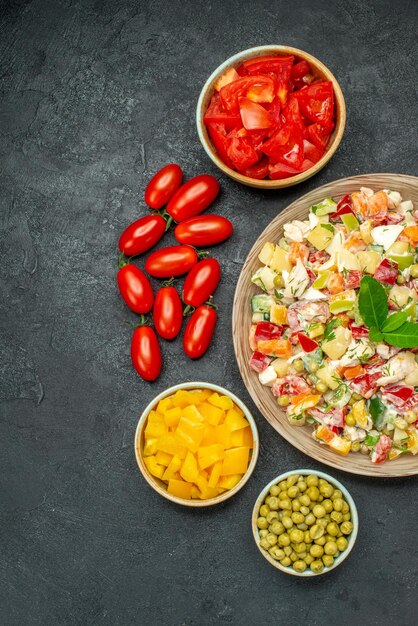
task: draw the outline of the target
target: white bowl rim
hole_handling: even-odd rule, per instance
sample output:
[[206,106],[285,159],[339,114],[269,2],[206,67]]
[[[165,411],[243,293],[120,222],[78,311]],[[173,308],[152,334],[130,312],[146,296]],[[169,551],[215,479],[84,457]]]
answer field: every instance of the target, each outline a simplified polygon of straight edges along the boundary
[[250,424],[253,436],[253,446],[250,463],[245,473],[239,482],[231,489],[226,491],[215,498],[204,500],[188,500],[172,496],[162,489],[161,491],[155,488],[157,484],[151,475],[147,472],[147,477],[144,477],[148,483],[158,494],[172,502],[185,506],[194,507],[203,507],[212,506],[223,502],[236,494],[247,482],[251,476],[255,468],[257,462],[259,451],[259,438],[257,425],[255,420],[247,406],[232,392],[221,386],[213,383],[198,381],[191,381],[189,382],[179,383],[166,389],[157,395],[145,408],[140,417],[135,431],[134,440],[134,446],[136,461],[141,472],[140,454],[136,444],[139,439],[143,425],[151,411],[159,401],[179,390],[198,388],[207,388],[221,393],[229,397],[241,408]]
[[[332,71],[319,59],[310,53],[298,48],[281,44],[265,44],[265,45],[253,47],[239,52],[228,58],[213,71],[205,82],[199,95],[196,110],[196,123],[199,140],[206,153],[212,162],[224,173],[224,168],[230,169],[220,158],[216,152],[214,156],[209,149],[205,138],[202,131],[201,112],[203,105],[203,100],[207,90],[216,77],[229,67],[230,65],[240,61],[242,57],[248,54],[255,54],[274,49],[278,52],[282,51],[292,54],[311,57],[330,74],[331,74],[335,81],[334,90],[338,89],[341,98],[345,106],[345,98],[340,86]],[[328,149],[318,163],[323,162],[320,168],[314,171],[312,175],[316,173],[326,165],[334,154],[330,154],[327,159]],[[343,135],[346,123],[346,113],[343,114],[342,135]],[[263,189],[276,189],[272,185]],[[290,180],[300,175],[298,174],[288,178]],[[245,177],[249,180],[257,180],[249,177]],[[309,171],[316,169],[314,165]]]
[[[252,529],[255,542],[259,550],[266,560],[277,569],[291,575],[303,577],[313,577],[327,573],[339,566],[348,556],[353,548],[357,538],[359,522],[357,508],[351,495],[345,486],[340,481],[329,474],[318,470],[310,469],[294,469],[281,474],[268,483],[262,490],[257,498],[253,508],[252,521]],[[349,537],[348,545],[347,549],[338,556],[331,567],[324,567],[322,571],[317,573],[308,568],[303,572],[296,572],[293,568],[283,566],[279,561],[275,561],[259,544],[260,540],[258,529],[253,521],[255,514],[259,509],[270,488],[274,485],[294,474],[309,475],[314,475],[327,480],[334,486],[340,489],[350,507],[351,519],[353,526],[353,530]]]

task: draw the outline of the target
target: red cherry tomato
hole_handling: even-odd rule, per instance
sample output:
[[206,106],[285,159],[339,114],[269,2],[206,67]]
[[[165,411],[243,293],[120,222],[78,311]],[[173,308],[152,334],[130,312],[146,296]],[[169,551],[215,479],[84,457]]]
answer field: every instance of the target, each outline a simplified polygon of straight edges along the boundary
[[179,188],[171,199],[167,207],[167,211],[173,218],[177,222],[181,222],[187,219],[203,212],[214,200],[218,194],[220,186],[217,180],[212,175],[200,175],[191,179],[185,183]]
[[175,238],[181,243],[199,247],[200,246],[210,246],[224,241],[230,237],[233,231],[232,223],[226,218],[221,216],[208,214],[191,218],[177,225],[174,231]]
[[155,214],[151,215],[147,215],[135,221],[127,227],[120,237],[119,242],[119,250],[129,257],[139,255],[153,247],[162,237],[166,228],[166,222],[160,215]]
[[181,329],[183,318],[183,306],[179,295],[176,289],[171,286],[167,286],[160,289],[156,294],[153,312],[153,319],[155,328],[158,334],[163,338],[167,340],[171,340],[177,336]]
[[208,349],[212,339],[217,319],[216,311],[213,307],[206,305],[202,305],[195,310],[188,321],[183,338],[183,348],[186,355],[193,359],[201,357]]
[[139,314],[144,314],[149,312],[152,308],[154,300],[154,294],[150,282],[144,273],[137,267],[131,263],[127,263],[120,268],[117,277],[119,290],[125,302],[130,309]]
[[199,262],[194,266],[185,279],[183,291],[183,299],[186,304],[193,307],[197,307],[206,302],[216,289],[219,283],[221,274],[219,262],[213,258],[209,258]]
[[173,276],[178,276],[187,273],[197,263],[198,259],[197,253],[192,247],[184,245],[163,248],[156,251],[151,254],[146,261],[145,266],[146,271],[152,276],[158,278],[169,278]]
[[157,337],[154,331],[151,327],[143,325],[136,328],[133,334],[131,344],[131,356],[132,362],[137,372],[144,380],[153,381],[159,376],[162,365],[162,361],[161,352]]
[[168,164],[157,172],[150,181],[147,186],[145,192],[145,203],[152,208],[158,210],[167,204],[181,184],[183,177],[183,172],[179,165],[175,164]]

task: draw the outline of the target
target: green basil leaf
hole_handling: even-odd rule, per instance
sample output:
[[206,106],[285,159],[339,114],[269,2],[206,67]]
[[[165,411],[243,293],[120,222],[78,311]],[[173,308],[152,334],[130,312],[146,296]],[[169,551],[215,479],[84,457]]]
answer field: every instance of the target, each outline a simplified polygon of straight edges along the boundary
[[403,323],[407,321],[408,313],[405,311],[400,311],[393,314],[388,317],[383,324],[382,329],[383,332],[391,333],[399,328]]
[[386,411],[386,407],[379,397],[375,395],[370,400],[368,406],[369,412],[373,423],[375,427],[379,429],[383,426],[384,420],[384,415]]
[[382,342],[383,338],[383,334],[382,333],[379,329],[375,327],[371,327],[369,330],[369,336],[372,341],[378,343]]
[[384,341],[391,345],[403,348],[418,347],[418,324],[416,323],[406,322],[396,330],[390,333],[383,332]]
[[359,312],[365,323],[369,328],[374,327],[381,328],[388,315],[388,300],[385,289],[377,280],[370,276],[364,276],[361,280],[358,300]]

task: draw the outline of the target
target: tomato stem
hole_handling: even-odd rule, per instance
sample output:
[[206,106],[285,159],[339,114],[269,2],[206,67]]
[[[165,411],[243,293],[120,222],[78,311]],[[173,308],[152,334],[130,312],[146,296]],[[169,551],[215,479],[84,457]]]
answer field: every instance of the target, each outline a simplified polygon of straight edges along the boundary
[[191,305],[186,305],[183,311],[183,316],[185,317],[190,314],[194,312],[195,309],[196,308]]
[[205,257],[209,255],[209,251],[205,251],[201,250],[197,252],[197,255],[200,260],[205,258]]
[[149,321],[148,320],[145,315],[141,314],[139,317],[139,322],[136,327],[138,328],[138,327],[150,325]]
[[175,278],[173,277],[171,277],[171,278],[166,281],[165,280],[162,284],[162,287],[169,287],[173,286],[175,282]]
[[127,266],[128,261],[127,261],[123,252],[121,252],[118,257],[118,269],[122,269],[126,264]]
[[218,309],[218,307],[213,301],[213,296],[210,296],[208,300],[208,301],[205,302],[205,305],[216,310]]

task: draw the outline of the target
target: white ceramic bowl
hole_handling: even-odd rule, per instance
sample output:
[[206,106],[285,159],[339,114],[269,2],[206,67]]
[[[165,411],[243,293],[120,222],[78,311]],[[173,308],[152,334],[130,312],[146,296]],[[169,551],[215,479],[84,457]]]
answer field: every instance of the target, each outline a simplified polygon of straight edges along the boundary
[[[288,574],[305,577],[314,577],[328,572],[336,568],[347,558],[354,546],[357,536],[359,523],[357,509],[353,499],[347,489],[336,479],[328,474],[320,471],[305,469],[296,469],[284,473],[275,478],[267,485],[264,488],[258,497],[254,506],[252,517],[252,523],[253,535],[257,546],[264,557],[267,561],[276,568]],[[291,567],[285,567],[280,562],[273,559],[269,553],[260,546],[260,541],[259,530],[257,526],[257,519],[259,516],[259,510],[272,486],[286,479],[293,474],[306,475],[315,475],[326,480],[341,491],[350,508],[351,520],[353,527],[352,533],[346,537],[348,544],[347,549],[338,556],[331,567],[324,567],[322,571],[318,573],[313,572],[309,567],[303,572],[297,572]]]
[[[235,495],[246,483],[249,479],[254,470],[257,461],[259,450],[259,439],[257,427],[255,421],[246,405],[236,396],[225,388],[214,384],[203,382],[188,382],[178,384],[169,388],[161,393],[152,400],[144,410],[140,418],[136,429],[134,442],[136,459],[139,468],[146,481],[160,495],[171,501],[181,505],[192,507],[205,507],[214,505],[224,501]],[[144,431],[149,413],[158,403],[162,399],[172,395],[179,390],[190,390],[193,389],[209,389],[231,398],[234,403],[242,410],[251,428],[253,439],[253,448],[247,470],[240,481],[232,489],[228,490],[214,498],[205,500],[191,499],[189,500],[175,497],[167,493],[167,487],[165,483],[150,474],[143,460]]]
[[[325,166],[335,153],[341,141],[344,131],[346,120],[346,109],[344,97],[340,86],[337,80],[330,70],[320,61],[309,53],[299,49],[282,45],[265,45],[242,51],[229,58],[216,68],[207,80],[200,94],[197,106],[196,119],[198,135],[204,149],[211,160],[222,172],[239,183],[249,186],[262,189],[276,189],[288,187],[297,184],[306,180],[318,172]],[[218,78],[228,69],[232,67],[236,68],[243,62],[248,59],[270,54],[283,55],[293,55],[299,60],[307,60],[315,76],[333,83],[335,98],[335,127],[331,135],[330,143],[323,157],[311,168],[294,176],[279,180],[261,179],[250,178],[230,168],[223,162],[213,145],[204,122],[204,116],[214,91],[214,85]]]

